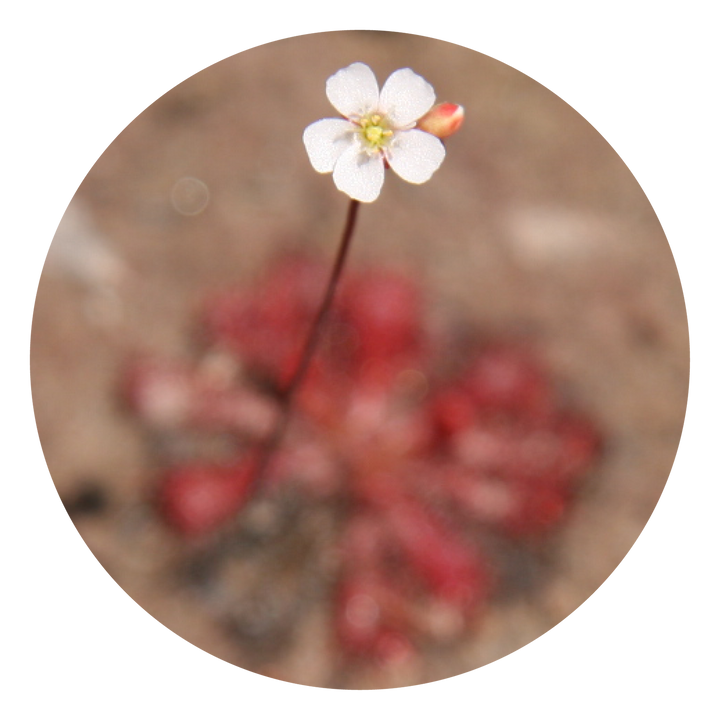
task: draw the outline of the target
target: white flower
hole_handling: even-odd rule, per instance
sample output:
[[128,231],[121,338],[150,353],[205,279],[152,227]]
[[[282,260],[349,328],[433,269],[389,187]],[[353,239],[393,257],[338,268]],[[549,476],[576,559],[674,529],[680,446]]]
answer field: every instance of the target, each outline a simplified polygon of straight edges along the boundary
[[313,168],[320,173],[332,172],[336,187],[352,198],[364,202],[372,202],[379,196],[383,183],[386,164],[406,181],[417,184],[427,182],[445,158],[445,147],[437,137],[415,128],[416,122],[430,110],[435,100],[435,93],[431,85],[409,68],[400,69],[391,74],[380,92],[373,71],[364,63],[355,63],[330,76],[326,87],[327,97],[343,118],[319,120],[305,128],[303,139]]

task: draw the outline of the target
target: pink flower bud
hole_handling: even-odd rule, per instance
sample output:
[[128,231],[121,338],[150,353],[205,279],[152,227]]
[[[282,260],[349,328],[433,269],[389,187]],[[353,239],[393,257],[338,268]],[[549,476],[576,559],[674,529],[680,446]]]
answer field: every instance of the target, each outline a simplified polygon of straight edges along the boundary
[[417,128],[430,134],[442,139],[448,137],[456,132],[462,125],[464,118],[464,110],[462,106],[447,102],[436,105],[417,122]]

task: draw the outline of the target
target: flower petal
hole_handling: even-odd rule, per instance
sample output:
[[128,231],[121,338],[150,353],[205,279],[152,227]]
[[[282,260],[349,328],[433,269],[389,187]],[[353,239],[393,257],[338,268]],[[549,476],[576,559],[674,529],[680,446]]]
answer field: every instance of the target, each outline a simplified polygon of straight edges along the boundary
[[445,156],[445,149],[443,144],[438,138],[419,130],[410,130],[396,133],[392,146],[388,149],[387,156],[389,165],[400,177],[408,182],[418,184],[426,182],[439,167]]
[[407,67],[396,71],[389,76],[380,94],[379,103],[379,110],[381,114],[386,114],[392,125],[396,127],[407,126],[422,117],[434,105],[436,95],[433,88],[425,79]]
[[384,167],[383,158],[380,153],[369,155],[361,149],[359,143],[344,152],[337,161],[334,171],[333,178],[338,189],[355,199],[362,202],[372,202],[379,196],[384,180]]
[[323,119],[313,123],[306,128],[303,134],[303,139],[311,164],[316,171],[322,173],[328,173],[333,170],[338,159],[353,143],[354,131],[355,126],[347,120],[339,119]]
[[377,81],[371,69],[363,63],[355,63],[338,71],[327,80],[326,87],[327,96],[332,105],[345,117],[360,116],[375,110],[378,104],[379,91]]

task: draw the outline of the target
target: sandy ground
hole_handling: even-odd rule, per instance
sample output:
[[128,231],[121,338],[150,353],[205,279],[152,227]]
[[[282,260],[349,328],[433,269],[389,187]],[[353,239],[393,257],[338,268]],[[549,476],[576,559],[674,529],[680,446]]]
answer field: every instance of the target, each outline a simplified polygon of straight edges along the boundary
[[[549,91],[518,72],[478,53],[438,41],[386,33],[332,33],[277,42],[225,60],[174,88],[144,112],[112,143],[83,181],[56,235],[39,286],[32,336],[32,381],[37,423],[47,462],[61,498],[69,498],[89,479],[111,492],[111,508],[101,517],[77,520],[78,529],[103,566],[142,607],[182,637],[223,659],[288,680],[319,686],[378,687],[418,683],[452,675],[486,664],[527,644],[572,612],[600,586],[632,546],[654,508],[670,471],[682,429],[689,368],[688,335],[682,292],[670,249],[651,206],[622,160],[584,119]],[[475,633],[450,647],[426,653],[422,662],[393,673],[370,668],[338,675],[328,641],[322,599],[294,622],[294,639],[271,657],[247,651],[216,623],[206,601],[175,586],[165,572],[179,548],[141,509],[157,461],[142,427],[117,404],[117,373],[126,354],[141,350],[179,357],[192,355],[196,311],[210,289],[250,283],[274,255],[299,246],[331,258],[347,203],[328,177],[312,172],[300,138],[309,122],[335,113],[324,96],[325,78],[357,59],[371,64],[381,82],[392,70],[409,65],[433,84],[440,100],[458,102],[467,109],[464,129],[448,141],[447,160],[429,184],[413,187],[389,175],[379,201],[361,209],[351,263],[399,266],[417,275],[437,308],[469,319],[483,333],[513,333],[530,340],[564,392],[599,424],[607,440],[607,452],[570,520],[548,551],[541,585],[497,603]],[[328,533],[328,518],[319,510],[303,514],[307,538]]]

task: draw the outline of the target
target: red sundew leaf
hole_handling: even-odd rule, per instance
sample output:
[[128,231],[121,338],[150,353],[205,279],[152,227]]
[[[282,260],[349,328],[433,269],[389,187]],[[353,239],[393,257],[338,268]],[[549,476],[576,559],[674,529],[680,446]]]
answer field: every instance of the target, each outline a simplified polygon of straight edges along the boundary
[[515,452],[508,464],[507,472],[510,476],[522,479],[535,485],[550,485],[562,488],[573,484],[590,466],[596,458],[599,448],[596,435],[590,427],[575,421],[557,421],[545,427],[527,429],[525,433],[518,431],[513,444]]
[[368,368],[376,361],[381,361],[380,365],[396,358],[417,355],[423,338],[422,311],[420,296],[416,286],[407,278],[393,272],[374,272],[347,278],[338,302],[338,314],[354,331],[356,336],[355,359],[359,366],[369,362]]
[[226,292],[208,301],[203,317],[203,324],[209,340],[231,350],[244,360],[278,376],[294,366],[312,319],[317,311],[327,271],[321,264],[301,258],[291,258],[275,265],[253,290]]
[[383,627],[378,636],[375,643],[374,659],[380,666],[394,666],[407,663],[418,654],[415,646],[407,635],[396,629]]
[[397,583],[397,577],[389,572],[386,563],[391,540],[387,535],[387,529],[381,517],[364,509],[351,513],[341,544],[341,556],[343,560],[343,575],[336,587],[334,609],[334,622],[336,637],[344,653],[383,662],[401,659],[413,649],[407,637],[412,610],[410,599]]
[[485,423],[455,436],[454,455],[458,463],[455,469],[446,471],[445,490],[460,512],[495,527],[502,532],[517,537],[529,537],[545,534],[564,519],[569,505],[572,489],[597,456],[599,446],[598,435],[590,424],[575,418],[553,418],[547,425],[534,426],[523,423],[496,425]]
[[477,412],[477,404],[468,392],[460,387],[455,386],[442,389],[435,393],[428,403],[428,414],[440,441],[445,440],[449,437],[469,428],[475,423]]
[[303,413],[307,417],[319,424],[327,427],[336,428],[341,425],[346,412],[352,389],[352,385],[347,375],[337,371],[333,365],[317,358],[310,366],[306,375],[296,394],[296,405]]
[[508,534],[517,538],[524,538],[537,537],[546,533],[558,525],[564,518],[568,510],[569,496],[567,492],[550,484],[546,483],[533,486],[515,487],[515,496],[518,500],[512,512],[502,521],[502,528]]
[[[386,521],[391,535],[403,557],[413,571],[424,581],[429,593],[448,602],[469,609],[485,601],[490,593],[491,581],[489,568],[480,553],[469,545],[456,529],[443,522],[418,500],[398,492],[387,491],[382,498],[373,498],[376,509]],[[392,477],[386,477],[387,483],[392,482]]]
[[474,426],[452,437],[452,445],[453,455],[463,466],[508,480],[521,479],[532,482],[541,480],[555,484],[565,484],[570,478],[561,463],[562,443],[561,439],[547,427],[535,428],[520,424],[515,425],[480,422]]
[[439,471],[435,478],[438,488],[444,496],[444,500],[452,503],[458,513],[464,516],[487,524],[499,526],[508,521],[518,510],[521,500],[515,488],[504,479],[453,464],[448,464]]
[[338,583],[335,599],[335,615],[334,620],[336,636],[343,650],[351,655],[376,656],[380,639],[386,626],[382,611],[379,583],[376,577],[367,573],[355,573],[348,576]]
[[497,532],[517,538],[536,537],[549,531],[564,519],[569,503],[570,496],[566,488],[560,487],[554,478],[536,478],[533,484],[514,478],[510,479],[487,475],[475,471],[450,466],[445,469],[442,480],[445,498],[453,504],[458,515],[494,528]]
[[499,475],[510,475],[517,465],[515,456],[519,449],[519,442],[526,438],[524,430],[501,423],[482,421],[477,422],[457,433],[450,438],[449,445],[453,458],[463,466],[475,469],[483,473]]
[[205,314],[204,327],[211,342],[228,349],[246,363],[276,377],[299,353],[303,333],[307,332],[309,318],[300,313],[294,304],[286,313],[272,313],[273,308],[266,305],[263,297],[248,293],[229,293],[213,300]]
[[544,422],[554,414],[554,403],[552,389],[547,379],[530,357],[527,352],[507,345],[487,347],[473,356],[459,376],[443,386],[434,390],[427,402],[427,412],[434,427],[438,443],[459,442],[456,437],[466,433],[475,434],[485,435],[487,451],[507,453],[496,446],[505,445],[507,432],[503,425]]
[[457,382],[476,404],[479,412],[509,412],[526,416],[542,416],[554,407],[554,401],[552,388],[545,374],[527,352],[519,348],[508,345],[498,345],[485,348],[472,359]]
[[373,571],[382,566],[384,559],[388,552],[390,539],[387,526],[382,517],[365,509],[356,510],[350,516],[341,541],[340,552],[345,565],[354,572],[365,571]]
[[237,514],[248,498],[249,483],[252,478],[253,466],[250,462],[231,467],[195,464],[185,465],[171,469],[163,479],[157,493],[156,501],[159,511],[168,524],[183,535],[190,536],[198,536],[212,531],[220,527]]
[[396,377],[394,386],[390,388],[336,374],[326,365],[319,365],[306,379],[298,394],[297,407],[318,426],[326,441],[339,456],[343,457],[354,467],[362,467],[368,462],[386,464],[390,462],[396,465],[402,458],[412,456],[428,448],[432,440],[432,430],[424,414],[417,412],[418,403],[410,398],[407,389],[393,392],[394,388],[403,384]]
[[124,374],[121,391],[128,405],[145,421],[153,426],[161,428],[194,428],[206,430],[232,431],[244,435],[260,437],[269,432],[277,412],[275,402],[245,386],[232,384],[207,375],[197,367],[152,359],[134,362],[127,367]]
[[306,437],[300,442],[288,443],[277,451],[265,475],[264,486],[274,489],[286,484],[291,484],[318,498],[332,497],[341,493],[347,479],[347,472],[336,456],[325,443]]
[[454,458],[463,466],[511,480],[518,479],[533,483],[564,487],[570,484],[589,468],[599,453],[599,435],[588,422],[569,416],[559,416],[540,421],[527,422],[522,419],[514,422],[480,418],[473,424],[456,433],[448,439],[448,446]]
[[415,649],[409,637],[417,631],[412,597],[406,594],[386,569],[366,556],[348,554],[343,576],[336,586],[333,621],[337,640],[345,654],[363,657],[382,664],[393,664],[404,661],[415,655]]

